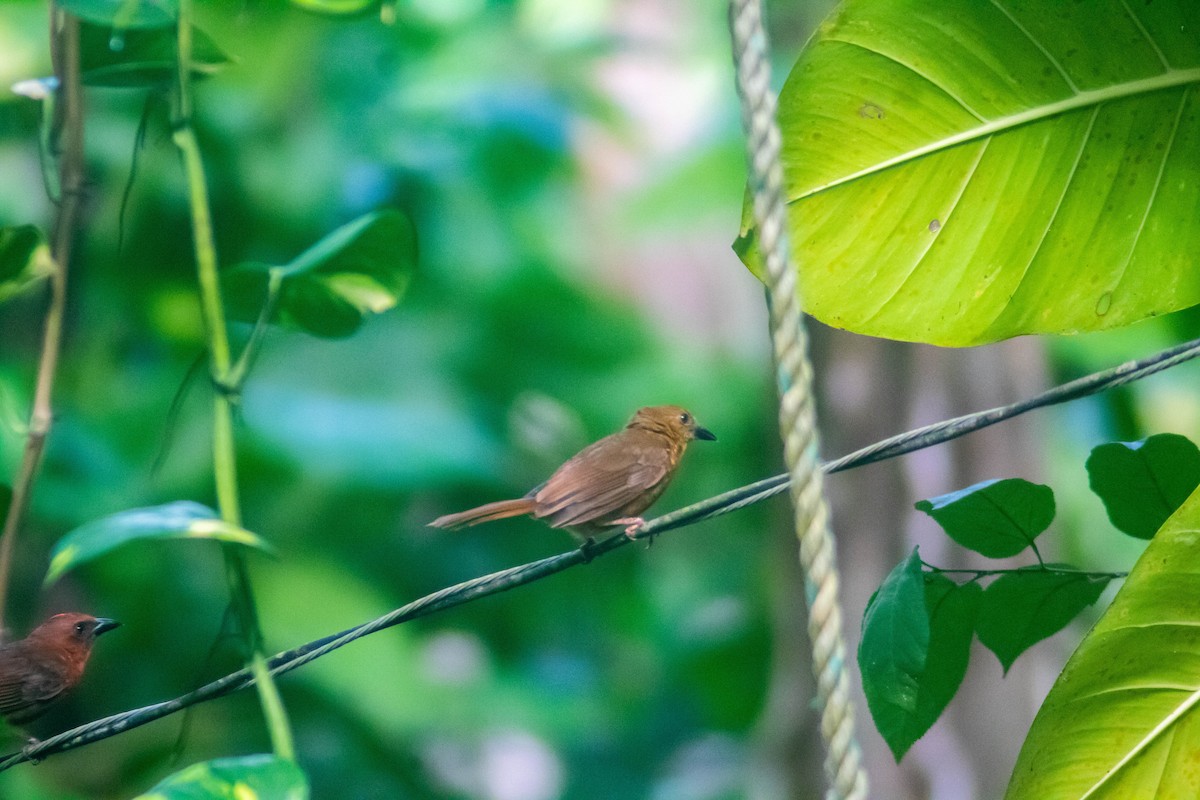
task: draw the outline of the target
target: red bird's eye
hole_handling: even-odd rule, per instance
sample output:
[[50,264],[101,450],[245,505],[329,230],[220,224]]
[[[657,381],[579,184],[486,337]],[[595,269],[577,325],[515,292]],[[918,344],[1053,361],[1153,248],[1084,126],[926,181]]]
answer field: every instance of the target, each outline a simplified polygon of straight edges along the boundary
[[74,627],[77,633],[82,634],[85,632],[86,627],[85,623],[81,621],[77,623]]

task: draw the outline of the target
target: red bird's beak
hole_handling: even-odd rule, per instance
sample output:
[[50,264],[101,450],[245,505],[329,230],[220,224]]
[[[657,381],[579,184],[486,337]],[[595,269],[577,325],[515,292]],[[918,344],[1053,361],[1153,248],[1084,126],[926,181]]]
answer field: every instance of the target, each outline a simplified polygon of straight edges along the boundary
[[98,636],[121,626],[121,622],[108,618],[97,618],[96,623],[93,629],[93,635]]
[[697,426],[694,432],[695,438],[703,440],[716,441],[717,437],[712,432],[705,428]]

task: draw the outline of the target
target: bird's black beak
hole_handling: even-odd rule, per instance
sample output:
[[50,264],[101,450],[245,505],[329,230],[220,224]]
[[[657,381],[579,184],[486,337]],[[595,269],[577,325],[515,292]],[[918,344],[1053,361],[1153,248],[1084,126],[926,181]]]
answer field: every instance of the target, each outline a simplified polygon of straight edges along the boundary
[[703,440],[716,441],[717,437],[709,430],[703,427],[697,426],[694,433],[695,438]]
[[121,622],[108,618],[97,618],[96,623],[93,629],[93,634],[96,636],[112,630],[121,626]]

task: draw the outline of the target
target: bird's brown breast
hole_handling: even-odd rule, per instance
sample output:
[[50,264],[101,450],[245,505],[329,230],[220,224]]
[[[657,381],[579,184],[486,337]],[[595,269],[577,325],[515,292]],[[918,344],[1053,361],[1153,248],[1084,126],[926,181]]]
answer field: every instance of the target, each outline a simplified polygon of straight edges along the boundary
[[554,527],[578,526],[593,523],[600,525],[615,519],[638,515],[652,504],[666,488],[678,465],[687,443],[654,432],[628,427],[589,446],[563,465],[534,495],[534,516],[545,519]]

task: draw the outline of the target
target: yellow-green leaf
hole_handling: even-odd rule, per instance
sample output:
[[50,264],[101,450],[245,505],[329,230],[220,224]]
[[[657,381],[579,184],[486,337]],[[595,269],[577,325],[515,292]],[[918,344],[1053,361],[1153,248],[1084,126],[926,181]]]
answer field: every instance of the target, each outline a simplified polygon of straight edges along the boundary
[[1110,800],[1200,797],[1200,774],[1195,757],[1200,750],[1200,550],[1200,492],[1195,492],[1155,535],[1108,610],[1076,650],[1041,707],[1021,751],[1006,796],[1007,800],[1056,800],[1060,798]]
[[[1200,4],[1194,0],[1039,2],[1024,0],[845,0],[816,33],[791,72],[778,100],[792,245],[799,265],[799,289],[806,310],[829,325],[875,336],[948,345],[975,345],[1021,334],[1090,331],[1123,325],[1200,303]],[[759,253],[747,212],[737,250],[757,271]]]
[[149,791],[134,800],[308,800],[309,790],[307,779],[302,770],[293,762],[266,754],[224,758],[193,764],[166,778]]
[[201,504],[188,501],[178,501],[163,505],[129,510],[91,521],[74,529],[59,540],[52,551],[46,582],[53,582],[69,570],[131,542],[140,540],[193,538],[212,540],[252,547],[271,552],[271,546],[255,534],[220,519],[213,510]]

